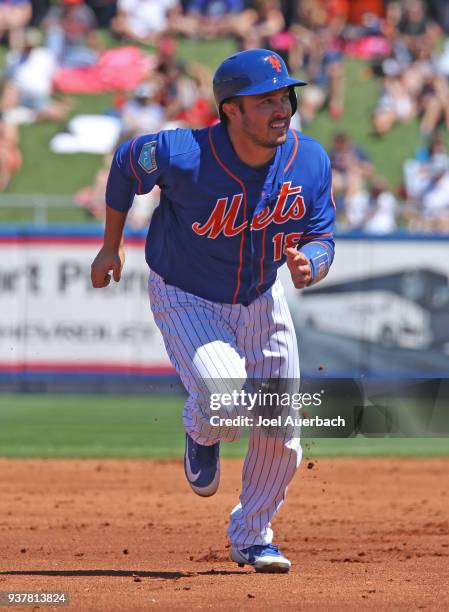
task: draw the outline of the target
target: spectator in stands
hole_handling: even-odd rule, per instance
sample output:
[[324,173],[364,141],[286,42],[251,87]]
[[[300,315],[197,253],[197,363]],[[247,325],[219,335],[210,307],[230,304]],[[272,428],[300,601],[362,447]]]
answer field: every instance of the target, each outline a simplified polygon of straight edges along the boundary
[[295,3],[291,0],[280,0],[280,9],[282,13],[285,25],[285,30],[289,30],[292,23],[295,12]]
[[36,29],[28,29],[25,35],[25,47],[21,52],[15,51],[9,52],[6,59],[6,77],[4,85],[1,106],[4,114],[8,121],[15,123],[25,123],[40,120],[60,120],[64,118],[72,105],[67,101],[57,101],[52,98],[52,79],[57,66],[53,53],[47,48],[41,46],[42,38],[41,32]]
[[201,85],[201,68],[199,67],[195,75],[195,69],[197,65],[188,64],[186,65],[176,64],[166,68],[163,74],[165,83],[165,103],[167,114],[167,118],[171,120],[185,119],[185,114],[188,110],[193,108],[200,97],[204,97],[203,93],[204,89]]
[[382,81],[379,99],[373,112],[372,121],[375,134],[379,136],[383,136],[389,132],[396,123],[408,123],[417,116],[417,104],[408,89],[404,75],[404,72],[396,59],[392,57],[383,61],[381,67]]
[[30,24],[33,27],[39,27],[44,19],[50,7],[50,0],[31,0],[32,8],[32,18]]
[[430,182],[430,170],[433,159],[437,156],[446,156],[449,163],[449,158],[446,147],[440,135],[436,132],[430,139],[426,147],[420,147],[417,151],[415,159],[406,159],[403,165],[403,184],[406,198],[412,204],[417,206],[420,202],[423,194],[426,190]]
[[[200,93],[195,83],[188,75],[191,65],[190,63],[185,63],[176,56],[177,45],[175,40],[169,36],[162,36],[157,43],[157,51],[155,61],[155,71],[164,84],[163,87],[164,94],[162,102],[166,109],[167,118],[171,120],[177,119],[179,114],[194,104],[197,97]],[[203,67],[205,74],[204,80],[210,78],[209,71]]]
[[201,39],[212,39],[220,37],[235,37],[239,39],[244,37],[254,21],[255,9],[251,8],[253,3],[248,0],[187,0],[183,3],[186,10],[182,13],[176,13],[172,18],[170,23],[172,32],[180,34],[184,36]]
[[422,0],[402,0],[401,2],[394,0],[387,3],[386,16],[383,30],[385,35],[389,38],[394,51],[393,56],[399,64],[403,71],[416,59],[422,45],[422,40],[427,39],[430,43],[431,48],[434,49],[441,36],[441,29],[435,22],[428,18],[426,11],[426,7]]
[[397,35],[398,25],[401,19],[402,15],[402,0],[390,0],[385,2],[385,19],[383,23],[383,32],[389,40],[394,41]]
[[[103,165],[97,173],[92,184],[79,190],[74,196],[74,200],[77,205],[84,208],[89,217],[93,217],[104,222],[105,214],[105,195],[107,180],[112,159],[112,155],[105,155]],[[138,230],[147,226],[155,209],[159,203],[160,195],[160,189],[156,185],[150,193],[136,196],[127,219],[127,224],[133,229]]]
[[216,112],[211,87],[211,78],[210,71],[203,65],[196,62],[183,62],[176,55],[176,43],[174,39],[168,36],[162,36],[158,41],[155,65],[155,71],[164,81],[164,90],[163,102],[166,112],[167,121],[179,121],[186,125],[194,127],[204,127],[214,121],[216,117]]
[[[449,38],[446,38],[442,50],[441,54],[438,56],[437,61],[438,70],[449,80]],[[449,2],[448,5],[449,8]]]
[[[386,9],[386,18],[384,26],[384,33],[388,36],[393,49],[392,59],[396,60],[400,66],[401,72],[405,72],[416,61],[423,61],[423,51],[427,55],[427,59],[436,52],[442,33],[441,27],[427,16],[426,7],[422,0],[404,0],[400,2],[393,0],[388,3]],[[417,96],[413,94],[413,86],[411,82],[406,84],[415,100]],[[415,84],[418,79],[413,75]]]
[[449,233],[449,160],[447,155],[443,154],[435,154],[432,158],[430,164],[430,180],[428,185],[422,196],[422,209],[423,225],[421,229],[427,231]]
[[364,187],[364,181],[372,175],[374,169],[365,152],[360,147],[354,146],[346,133],[337,133],[334,138],[329,154],[332,168],[333,184],[333,192],[338,209],[343,209],[347,200],[355,194],[361,192]]
[[96,20],[92,9],[84,3],[84,0],[62,0],[62,4],[52,6],[44,22],[47,34],[46,45],[54,54],[60,67],[70,68],[94,65],[98,59],[98,55],[101,45],[96,28]]
[[74,194],[74,200],[77,205],[85,209],[88,215],[103,221],[105,214],[105,194],[109,167],[113,156],[111,154],[105,156],[103,165],[96,174],[92,185],[84,187]]
[[352,0],[347,3],[347,20],[348,24],[363,25],[366,21],[367,14],[378,21],[384,18],[385,14],[385,0]]
[[398,122],[407,123],[419,115],[421,133],[426,137],[433,133],[442,120],[449,128],[449,89],[446,77],[442,72],[437,58],[434,53],[434,42],[432,37],[425,32],[414,40],[412,61],[401,64],[401,57],[396,54],[383,61],[377,72],[383,76],[381,94],[373,114],[373,124],[375,132],[381,136],[385,134]]
[[449,2],[446,0],[427,0],[427,4],[429,12],[429,16],[443,29],[446,35],[449,34]]
[[21,49],[23,46],[23,38],[25,29],[31,20],[32,14],[32,6],[30,0],[0,0],[0,42],[6,35],[10,49]]
[[315,35],[315,31],[320,28],[326,27],[327,23],[327,13],[321,3],[310,0],[296,0],[292,18],[291,30],[295,37],[295,44],[291,51],[288,63],[291,69],[297,71],[303,69],[308,56],[313,50]]
[[213,95],[210,88],[211,80],[209,71],[203,66],[194,62],[190,62],[185,68],[184,74],[178,79],[175,72],[171,72],[168,76],[168,82],[172,84],[170,88],[175,96],[168,107],[169,111],[169,118],[183,122],[185,125],[196,128],[202,128],[217,122],[217,111]]
[[284,29],[285,23],[281,9],[279,0],[254,0],[252,9],[247,12],[247,16],[248,20],[246,34],[249,30],[257,34],[260,39],[263,48],[267,47],[271,49],[273,38],[277,35]]
[[156,53],[152,60],[152,68],[147,80],[139,85],[131,98],[121,108],[121,113],[124,125],[124,134],[130,137],[136,134],[156,131],[176,126],[204,127],[216,121],[216,111],[211,89],[211,79],[209,70],[199,63],[192,62],[184,63],[176,57],[176,42],[169,35],[164,35],[158,41]]
[[432,20],[428,17],[425,4],[422,0],[404,0],[403,5],[402,14],[397,26],[398,35],[397,40],[414,58],[419,49],[420,42],[420,38],[424,35],[428,36],[435,44],[441,36],[441,28]]
[[302,70],[309,85],[302,94],[301,113],[301,118],[305,124],[312,122],[319,110],[327,103],[329,113],[335,120],[342,116],[344,109],[344,99],[345,83],[342,51],[340,38],[345,22],[345,13],[337,11],[333,3],[316,2],[312,0],[301,0],[297,5],[297,13],[292,26],[292,31],[295,35],[296,43],[290,53],[290,63],[293,70]]
[[432,134],[443,119],[447,128],[449,128],[449,89],[447,81],[440,75],[434,74],[428,74],[424,80],[423,87],[418,98],[418,107],[421,117],[420,128],[422,135],[426,137]]
[[180,5],[178,0],[118,0],[117,7],[117,15],[111,20],[111,28],[113,33],[119,37],[147,44],[154,44],[159,36],[170,29],[170,20],[177,14],[179,15],[181,11]]
[[426,137],[435,131],[440,121],[444,121],[449,129],[449,89],[446,77],[440,71],[437,60],[434,54],[434,45],[432,39],[426,35],[422,35],[415,46],[416,59],[405,71],[406,84],[410,92],[416,99],[419,114],[421,118],[420,127],[421,133]]
[[344,202],[344,207],[338,211],[338,229],[345,231],[362,231],[374,234],[385,234],[393,232],[397,226],[396,218],[397,210],[397,202],[395,196],[388,190],[386,181],[383,177],[375,176],[370,180],[367,188],[360,185],[360,189],[351,193]]
[[433,156],[443,154],[447,156],[449,161],[449,156],[447,148],[445,143],[442,138],[441,133],[435,132],[430,138],[427,142],[426,146],[419,148],[416,153],[416,159],[420,162],[424,164],[429,163],[433,157]]
[[0,193],[6,190],[12,177],[20,168],[22,164],[22,155],[19,148],[19,140],[17,127],[6,122],[0,114]]
[[246,33],[242,33],[237,39],[238,47],[238,51],[242,51],[257,48],[263,48],[262,40],[259,34],[254,30],[248,29]]
[[110,28],[111,21],[116,14],[117,4],[117,0],[86,0],[86,4],[91,8],[95,15],[97,26],[101,28]]
[[[441,201],[441,186],[445,187],[445,181],[440,182],[435,180],[441,168],[449,168],[449,155],[445,144],[439,133],[435,133],[428,142],[427,146],[417,149],[416,158],[406,160],[403,165],[403,180],[405,196],[407,200],[407,204],[402,215],[406,225],[411,231],[418,231],[429,228],[429,220],[425,221],[423,214],[424,210],[423,203],[425,195],[428,209],[426,215],[428,216],[435,203]],[[437,226],[434,231],[439,231]]]
[[376,176],[371,179],[369,191],[367,192],[368,208],[363,224],[362,228],[364,232],[375,234],[387,234],[397,230],[397,220],[398,204],[396,198],[388,188],[386,179],[380,176]]
[[167,114],[163,104],[164,96],[164,81],[160,78],[154,78],[139,85],[136,89],[133,95],[124,105],[122,109],[121,114],[123,125],[123,136],[127,139],[146,133],[153,133],[159,131],[163,126],[167,119]]

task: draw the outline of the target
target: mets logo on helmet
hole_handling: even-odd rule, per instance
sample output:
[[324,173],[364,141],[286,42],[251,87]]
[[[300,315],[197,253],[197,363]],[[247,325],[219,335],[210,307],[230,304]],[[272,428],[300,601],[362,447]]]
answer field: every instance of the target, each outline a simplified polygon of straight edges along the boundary
[[281,62],[280,62],[279,58],[274,55],[271,55],[267,57],[267,61],[271,64],[272,68],[278,72],[281,72],[282,70]]

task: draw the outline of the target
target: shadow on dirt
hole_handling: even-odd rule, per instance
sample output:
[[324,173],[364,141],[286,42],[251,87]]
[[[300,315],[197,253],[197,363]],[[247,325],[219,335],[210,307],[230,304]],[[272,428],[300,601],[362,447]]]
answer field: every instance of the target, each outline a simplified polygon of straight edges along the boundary
[[75,576],[73,577],[92,576],[129,577],[169,579],[177,579],[193,577],[199,575],[246,575],[252,571],[232,570],[219,570],[211,569],[206,571],[188,572],[152,571],[130,570],[92,569],[90,570],[20,570],[0,571],[0,575],[9,576]]

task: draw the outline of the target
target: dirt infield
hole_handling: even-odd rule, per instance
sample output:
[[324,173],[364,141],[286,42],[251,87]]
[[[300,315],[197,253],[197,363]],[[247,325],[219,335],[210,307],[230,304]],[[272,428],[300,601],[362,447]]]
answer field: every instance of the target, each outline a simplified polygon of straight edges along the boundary
[[[181,462],[142,460],[0,460],[0,591],[67,591],[72,602],[65,610],[87,611],[203,609],[260,610],[348,610],[362,609],[393,610],[449,610],[447,580],[449,573],[449,459],[325,459],[304,461],[275,524],[276,541],[292,560],[293,568],[289,575],[260,575],[229,562],[225,536],[228,514],[238,495],[241,461],[224,460],[221,488],[214,498],[198,499],[185,484]],[[51,609],[42,604],[10,609]]]

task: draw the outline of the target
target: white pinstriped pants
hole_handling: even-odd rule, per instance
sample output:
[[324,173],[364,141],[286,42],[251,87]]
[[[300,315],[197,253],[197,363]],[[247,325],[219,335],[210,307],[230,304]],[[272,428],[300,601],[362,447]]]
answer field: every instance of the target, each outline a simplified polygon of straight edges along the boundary
[[[189,395],[184,408],[183,419],[185,430],[198,444],[209,445],[219,441],[233,441],[240,436],[240,428],[232,426],[211,426],[210,421],[210,392],[230,391],[235,381],[275,379],[287,380],[291,393],[299,390],[299,360],[295,331],[282,286],[279,280],[268,290],[248,306],[215,303],[193,295],[166,283],[153,270],[150,274],[149,290],[151,306],[155,321],[161,331],[168,354]],[[232,545],[243,548],[256,544],[269,544],[272,540],[271,520],[282,504],[289,484],[301,461],[300,437],[289,429],[277,428],[275,434],[266,436],[263,428],[251,426],[248,450],[243,467],[241,501],[232,511],[228,535]],[[228,416],[235,416],[241,409],[233,407],[236,412]]]

